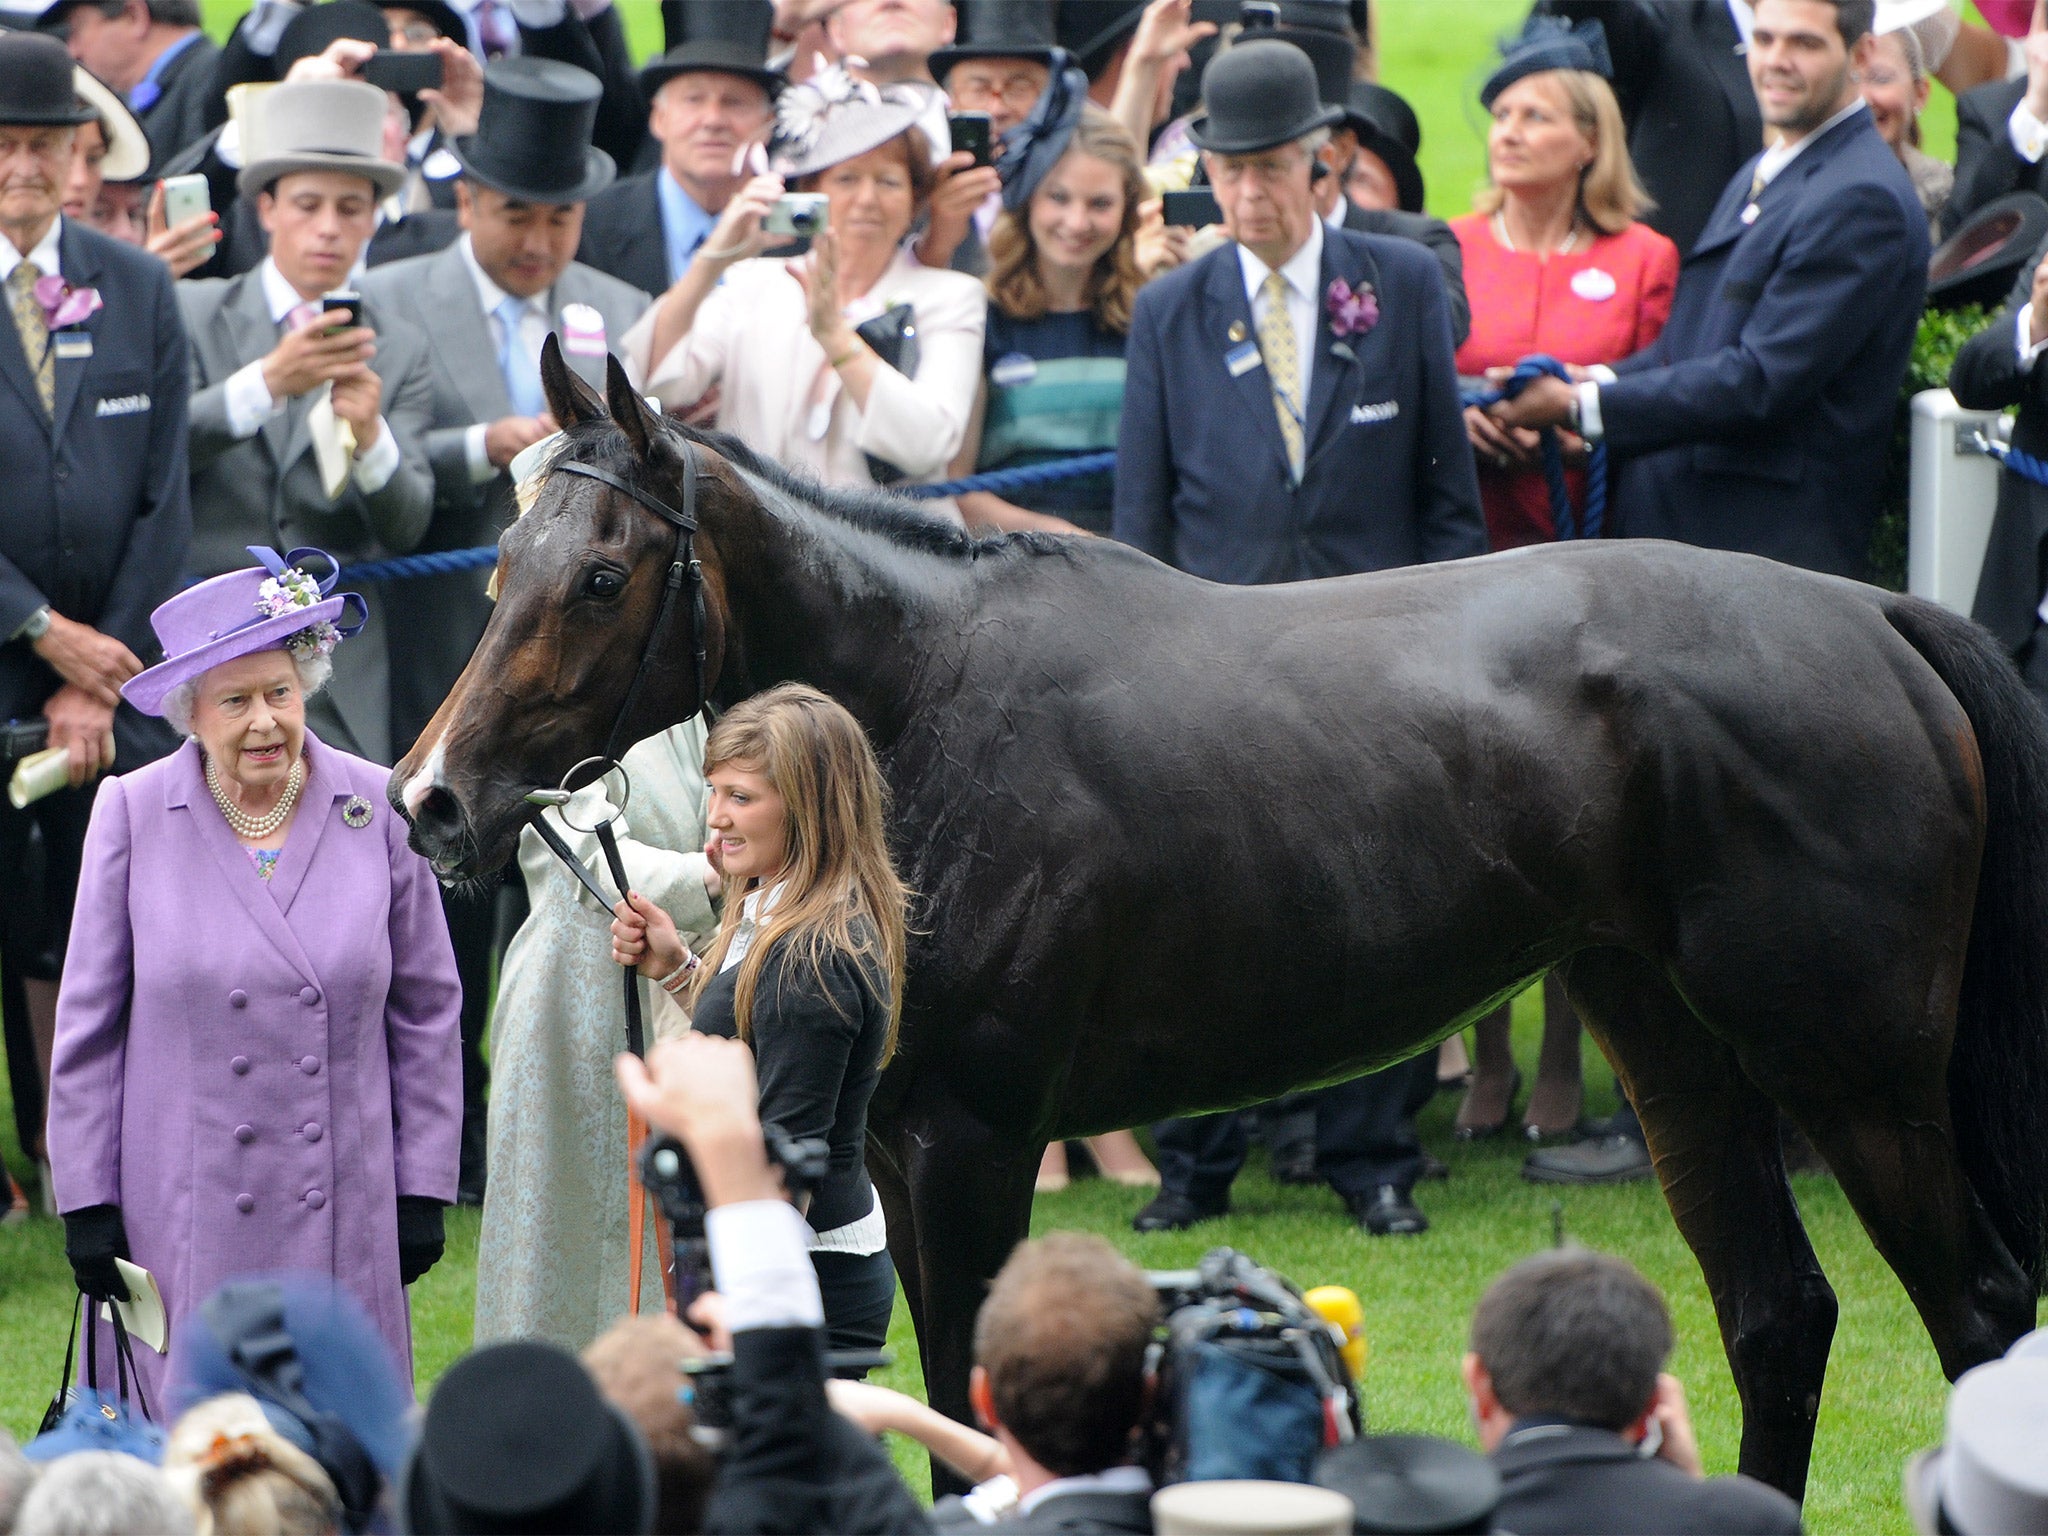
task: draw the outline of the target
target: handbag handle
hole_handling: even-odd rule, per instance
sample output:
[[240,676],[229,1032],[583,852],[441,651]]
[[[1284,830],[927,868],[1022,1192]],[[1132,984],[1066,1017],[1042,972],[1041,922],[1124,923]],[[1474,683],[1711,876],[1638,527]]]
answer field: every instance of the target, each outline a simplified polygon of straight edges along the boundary
[[128,1400],[132,1376],[134,1398],[145,1420],[153,1418],[141,1385],[141,1374],[134,1361],[131,1337],[117,1309],[110,1307],[109,1314],[115,1339],[119,1398],[124,1405]]

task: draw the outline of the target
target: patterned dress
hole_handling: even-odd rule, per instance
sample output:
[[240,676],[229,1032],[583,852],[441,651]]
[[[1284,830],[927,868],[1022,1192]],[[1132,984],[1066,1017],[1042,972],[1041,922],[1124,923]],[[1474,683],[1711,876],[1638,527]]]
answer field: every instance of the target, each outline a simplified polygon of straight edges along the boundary
[[[609,918],[531,829],[522,834],[520,858],[532,909],[507,950],[491,1025],[492,1083],[488,1177],[476,1285],[476,1343],[537,1336],[578,1352],[627,1310],[629,1273],[625,1114],[611,1064],[626,1040],[620,969],[610,959]],[[687,940],[700,949],[716,929],[716,915],[704,887],[707,792],[702,773],[704,728],[694,720],[636,746],[624,755],[632,792],[617,838],[634,887],[669,913]],[[613,885],[595,837],[569,828],[552,810],[548,818],[608,893]],[[642,1255],[642,1310],[660,1310],[663,1291],[650,1221]],[[581,793],[570,814],[589,827],[596,786]],[[642,981],[642,1016],[653,1024],[659,990]]]

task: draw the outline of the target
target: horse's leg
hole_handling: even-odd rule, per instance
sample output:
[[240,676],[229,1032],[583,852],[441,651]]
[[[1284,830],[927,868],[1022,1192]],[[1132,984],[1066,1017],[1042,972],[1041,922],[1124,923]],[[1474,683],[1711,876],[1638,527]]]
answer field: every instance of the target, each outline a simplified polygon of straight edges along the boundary
[[[912,1288],[907,1264],[917,1269],[916,1307],[928,1402],[962,1423],[974,1423],[967,1391],[975,1320],[990,1281],[1028,1231],[1035,1174],[1045,1146],[1039,1141],[1021,1144],[1000,1140],[940,1087],[915,1093],[904,1107],[902,1147],[909,1205],[917,1239],[913,1257],[892,1244],[907,1290]],[[963,1490],[962,1482],[935,1460],[932,1468],[934,1495]]]
[[1744,1414],[1739,1469],[1798,1498],[1803,1494],[1824,1375],[1838,1307],[1801,1224],[1781,1163],[1776,1105],[1743,1074],[1733,1051],[1708,1032],[1658,968],[1637,955],[1614,948],[1582,952],[1563,967],[1566,992],[1607,1053],[1639,1113],[1668,1204],[1708,1283]]

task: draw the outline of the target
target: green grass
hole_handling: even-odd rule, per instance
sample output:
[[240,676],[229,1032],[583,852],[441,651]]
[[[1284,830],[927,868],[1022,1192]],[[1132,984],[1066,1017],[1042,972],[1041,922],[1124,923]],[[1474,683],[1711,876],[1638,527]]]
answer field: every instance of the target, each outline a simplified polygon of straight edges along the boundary
[[[1422,1118],[1425,1143],[1454,1167],[1449,1183],[1424,1185],[1420,1197],[1435,1226],[1419,1240],[1368,1240],[1351,1227],[1328,1191],[1275,1185],[1257,1158],[1237,1184],[1233,1215],[1187,1233],[1137,1237],[1127,1225],[1145,1195],[1091,1179],[1037,1203],[1033,1231],[1076,1228],[1101,1232],[1146,1267],[1183,1268],[1211,1246],[1228,1242],[1304,1285],[1340,1282],[1359,1293],[1372,1352],[1364,1389],[1372,1425],[1471,1440],[1455,1370],[1470,1312],[1487,1283],[1505,1267],[1550,1242],[1555,1209],[1571,1239],[1628,1257],[1662,1288],[1672,1307],[1678,1342],[1673,1368],[1686,1382],[1709,1470],[1732,1471],[1738,1446],[1739,1411],[1703,1281],[1653,1185],[1551,1192],[1519,1179],[1520,1149],[1508,1141],[1468,1148],[1450,1139],[1451,1099],[1440,1096]],[[1810,1528],[1820,1532],[1906,1531],[1897,1488],[1904,1458],[1941,1437],[1946,1389],[1930,1345],[1898,1283],[1878,1258],[1832,1180],[1808,1176],[1795,1186],[1816,1250],[1842,1301],[1806,1509]],[[72,1297],[59,1222],[40,1217],[0,1232],[0,1424],[19,1437],[31,1432],[55,1384]],[[451,1212],[449,1255],[412,1291],[419,1381],[423,1392],[469,1344],[478,1215]],[[917,1353],[907,1316],[900,1304],[890,1338],[898,1359],[878,1380],[921,1395]],[[1589,1113],[1611,1109],[1610,1075],[1588,1045]],[[1532,1075],[1537,1019],[1527,998],[1518,1011],[1516,1037],[1525,1075]],[[915,1487],[927,1487],[922,1454],[898,1444],[897,1461]],[[23,1168],[9,1134],[4,1149],[12,1168]]]
[[[1467,1148],[1450,1142],[1451,1101],[1440,1099],[1424,1116],[1425,1142],[1455,1168],[1451,1182],[1423,1188],[1434,1231],[1419,1241],[1368,1241],[1353,1230],[1328,1192],[1276,1186],[1256,1161],[1237,1185],[1234,1215],[1188,1234],[1136,1237],[1127,1226],[1143,1195],[1090,1180],[1038,1203],[1033,1230],[1067,1227],[1102,1231],[1146,1266],[1181,1267],[1215,1244],[1230,1243],[1305,1284],[1346,1283],[1364,1299],[1373,1354],[1365,1385],[1373,1424],[1470,1439],[1455,1372],[1468,1314],[1487,1282],[1505,1266],[1550,1241],[1554,1201],[1573,1239],[1630,1257],[1670,1298],[1679,1341],[1674,1368],[1686,1381],[1710,1471],[1733,1469],[1740,1416],[1704,1285],[1653,1185],[1552,1194],[1521,1182],[1514,1145]],[[1906,1531],[1897,1493],[1903,1458],[1940,1438],[1945,1388],[1930,1346],[1898,1284],[1875,1254],[1833,1182],[1805,1177],[1796,1188],[1816,1249],[1843,1303],[1806,1506],[1810,1527],[1819,1532]],[[1484,130],[1475,95],[1493,40],[1517,27],[1527,0],[1381,0],[1382,77],[1409,96],[1424,124],[1423,166],[1436,213],[1462,213],[1484,173]],[[40,1218],[0,1232],[0,1423],[19,1437],[32,1430],[55,1383],[72,1296],[59,1223]],[[412,1291],[420,1385],[424,1389],[468,1346],[474,1287],[477,1213],[451,1212],[449,1256]],[[880,1379],[909,1391],[921,1390],[914,1339],[901,1306],[890,1338],[898,1360]],[[660,45],[656,0],[622,0],[638,55]],[[1953,105],[1938,87],[1926,121],[1929,152],[1946,154],[1953,140]],[[1595,1113],[1608,1107],[1608,1071],[1588,1047],[1588,1080]],[[245,6],[211,0],[208,26],[222,36]],[[1533,1019],[1524,1007],[1516,1033],[1526,1073],[1533,1072]],[[897,1446],[899,1466],[922,1487],[923,1457]],[[0,1144],[17,1172],[25,1167],[3,1111]]]

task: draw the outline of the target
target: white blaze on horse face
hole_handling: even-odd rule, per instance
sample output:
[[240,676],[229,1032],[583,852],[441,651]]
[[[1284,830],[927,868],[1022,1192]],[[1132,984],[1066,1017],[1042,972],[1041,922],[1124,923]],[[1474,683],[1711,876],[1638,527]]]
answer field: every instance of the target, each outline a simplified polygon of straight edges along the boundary
[[402,795],[403,804],[409,816],[417,816],[419,807],[429,792],[439,786],[445,751],[445,742],[437,741],[418,772],[406,783]]

